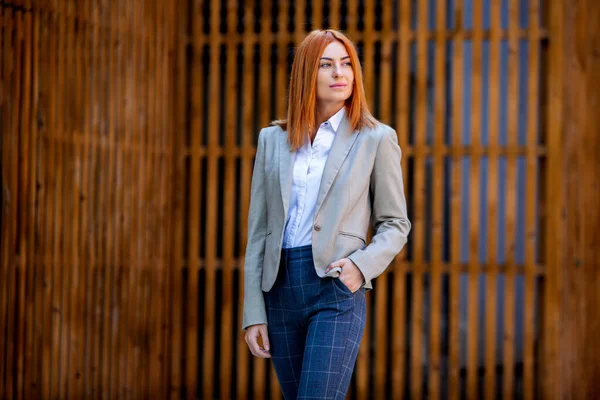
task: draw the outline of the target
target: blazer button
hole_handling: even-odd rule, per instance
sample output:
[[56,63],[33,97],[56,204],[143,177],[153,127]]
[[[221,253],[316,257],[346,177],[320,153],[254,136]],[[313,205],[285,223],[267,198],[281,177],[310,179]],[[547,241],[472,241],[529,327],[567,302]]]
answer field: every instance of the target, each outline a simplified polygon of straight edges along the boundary
[[316,231],[320,231],[321,229],[321,225],[317,224],[316,225],[315,223],[314,228]]

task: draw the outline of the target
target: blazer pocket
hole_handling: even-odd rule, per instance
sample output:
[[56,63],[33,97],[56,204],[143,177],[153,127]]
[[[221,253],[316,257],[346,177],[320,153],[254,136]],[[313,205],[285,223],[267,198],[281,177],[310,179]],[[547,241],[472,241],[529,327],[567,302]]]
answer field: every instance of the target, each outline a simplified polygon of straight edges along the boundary
[[361,236],[361,235],[349,232],[342,231],[338,231],[339,234],[356,240],[360,240],[362,243],[366,245],[366,239]]

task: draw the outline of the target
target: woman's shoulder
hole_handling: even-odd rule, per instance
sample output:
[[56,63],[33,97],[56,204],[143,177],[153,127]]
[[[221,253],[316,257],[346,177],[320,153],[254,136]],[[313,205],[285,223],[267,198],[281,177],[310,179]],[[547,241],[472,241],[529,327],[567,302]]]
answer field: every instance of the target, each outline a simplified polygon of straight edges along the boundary
[[396,131],[391,127],[377,120],[374,126],[366,126],[360,129],[360,134],[367,139],[379,142],[379,141],[391,138],[397,138]]
[[286,133],[280,126],[276,125],[268,125],[270,126],[263,127],[260,132],[259,137],[260,138],[261,136],[263,140],[268,141],[273,140],[282,135],[286,134]]

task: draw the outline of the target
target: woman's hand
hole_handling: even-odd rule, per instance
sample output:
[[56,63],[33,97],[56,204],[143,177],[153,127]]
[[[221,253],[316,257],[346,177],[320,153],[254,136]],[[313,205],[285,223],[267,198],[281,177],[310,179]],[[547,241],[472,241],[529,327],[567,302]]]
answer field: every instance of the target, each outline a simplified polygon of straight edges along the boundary
[[[268,336],[267,325],[265,324],[258,324],[249,326],[246,330],[245,336],[245,340],[252,354],[258,357],[263,358],[270,358],[271,356],[269,351],[270,347]],[[262,348],[259,342],[259,339],[262,343]]]
[[343,258],[333,262],[329,265],[325,272],[328,273],[332,269],[336,267],[342,268],[339,277],[339,278],[348,288],[353,293],[360,289],[360,288],[364,282],[364,276],[360,270],[349,258]]

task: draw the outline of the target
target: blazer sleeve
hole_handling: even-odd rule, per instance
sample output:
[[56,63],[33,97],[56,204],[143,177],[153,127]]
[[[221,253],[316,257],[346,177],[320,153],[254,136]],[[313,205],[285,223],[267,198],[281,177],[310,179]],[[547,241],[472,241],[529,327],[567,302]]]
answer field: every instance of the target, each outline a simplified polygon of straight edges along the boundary
[[261,286],[267,227],[267,212],[265,178],[265,170],[264,165],[265,159],[264,128],[259,136],[253,172],[251,188],[250,205],[248,215],[248,235],[244,266],[244,295],[242,328],[244,329],[255,324],[267,323],[266,310]]
[[374,235],[369,245],[351,254],[348,258],[352,260],[361,271],[365,279],[365,286],[371,287],[369,282],[378,276],[384,271],[406,244],[408,235],[411,229],[411,223],[408,219],[401,165],[401,150],[398,144],[396,131],[386,127],[379,142],[370,181],[370,190],[372,205],[372,220],[374,231]]

